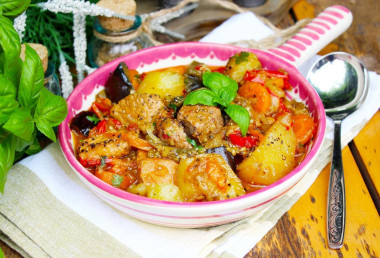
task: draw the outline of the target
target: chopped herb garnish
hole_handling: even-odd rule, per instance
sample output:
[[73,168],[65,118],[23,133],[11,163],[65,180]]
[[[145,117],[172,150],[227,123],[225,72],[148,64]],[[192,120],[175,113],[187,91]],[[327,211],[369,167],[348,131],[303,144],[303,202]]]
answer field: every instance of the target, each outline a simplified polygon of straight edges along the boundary
[[198,146],[195,140],[188,137],[186,137],[188,142],[197,150],[203,149],[203,148],[202,146]]
[[123,181],[124,180],[122,176],[115,174],[114,176],[113,174],[112,185],[112,186],[116,187],[120,187],[120,186]]
[[241,53],[236,55],[235,58],[235,63],[238,64],[243,63],[241,62],[246,62],[248,61],[249,53],[247,52],[241,52]]
[[101,163],[100,167],[104,167],[106,162],[107,157],[105,156],[101,156]]
[[169,105],[170,109],[171,108],[175,111],[177,111],[178,108],[175,104],[171,103]]
[[95,124],[96,124],[100,121],[101,121],[95,114],[91,116],[86,116],[87,119]]

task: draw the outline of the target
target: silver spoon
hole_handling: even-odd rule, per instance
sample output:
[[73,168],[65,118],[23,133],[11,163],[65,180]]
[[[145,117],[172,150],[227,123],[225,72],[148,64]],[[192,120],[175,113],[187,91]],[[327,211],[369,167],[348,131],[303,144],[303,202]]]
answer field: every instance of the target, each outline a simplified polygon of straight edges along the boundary
[[342,247],[344,237],[345,221],[345,190],[341,146],[341,124],[344,118],[359,108],[365,99],[368,93],[368,72],[359,59],[354,56],[347,53],[339,52],[335,52],[322,57],[312,66],[307,75],[307,79],[318,93],[324,105],[327,116],[333,119],[334,123],[334,140],[332,160],[330,175],[327,210],[327,234],[329,247],[332,249],[338,249]]

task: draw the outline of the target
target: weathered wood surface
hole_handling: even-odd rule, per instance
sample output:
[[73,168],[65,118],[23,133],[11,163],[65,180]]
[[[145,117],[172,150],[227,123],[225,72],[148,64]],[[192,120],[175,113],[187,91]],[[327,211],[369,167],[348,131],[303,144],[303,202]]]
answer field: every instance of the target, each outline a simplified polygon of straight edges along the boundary
[[291,210],[284,215],[276,226],[249,253],[247,257],[348,257],[380,257],[380,218],[365,184],[348,147],[343,150],[343,161],[345,168],[346,200],[346,226],[344,244],[340,250],[332,250],[328,248],[326,234],[326,203],[328,190],[327,187],[329,179],[330,165],[325,168],[311,187],[292,208]]
[[[343,160],[345,168],[347,203],[347,221],[344,247],[340,250],[328,250],[326,236],[326,201],[329,172],[329,167],[325,168],[309,190],[263,239],[260,243],[248,253],[246,257],[354,257],[380,257],[380,220],[367,189],[360,174],[349,149],[345,148],[343,152]],[[312,4],[315,16],[329,6],[336,4],[345,6],[352,11],[354,18],[353,23],[349,29],[335,40],[326,51],[344,51],[358,56],[369,70],[380,73],[380,11],[380,5],[378,0],[347,1],[343,0],[307,0],[306,4]],[[380,179],[378,175],[380,158],[379,142],[380,114],[379,112],[355,139],[354,142],[378,190],[379,189]],[[200,37],[219,24],[229,15],[224,11],[211,13],[214,18],[209,23],[194,24],[198,21],[193,21],[191,33],[193,39]],[[294,13],[290,12],[277,24],[282,29],[294,24]],[[142,12],[156,9],[158,1],[136,1],[141,3]],[[7,245],[0,241],[0,245],[6,257],[22,257]]]

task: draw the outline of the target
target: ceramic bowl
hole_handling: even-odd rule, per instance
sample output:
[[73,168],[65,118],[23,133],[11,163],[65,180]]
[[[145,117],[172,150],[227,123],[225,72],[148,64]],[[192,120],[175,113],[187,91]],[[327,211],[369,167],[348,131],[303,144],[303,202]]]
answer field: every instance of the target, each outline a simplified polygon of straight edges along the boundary
[[[59,127],[59,140],[64,155],[76,175],[98,196],[110,205],[135,218],[151,223],[174,227],[188,228],[213,226],[239,220],[255,213],[271,205],[296,184],[307,172],[312,163],[316,158],[321,147],[325,133],[326,119],[322,103],[317,93],[307,81],[294,66],[268,52],[226,45],[194,42],[187,42],[164,45],[141,50],[119,58],[101,67],[84,79],[73,91],[67,100],[68,106],[68,115]],[[318,126],[313,144],[309,148],[305,159],[291,173],[274,183],[260,190],[240,197],[222,201],[218,201],[195,203],[182,203],[163,201],[138,196],[116,188],[100,180],[82,166],[76,158],[73,148],[73,138],[69,126],[71,119],[81,111],[89,109],[97,93],[102,90],[106,80],[120,62],[125,62],[130,68],[143,72],[173,66],[190,64],[194,60],[211,65],[225,65],[229,57],[240,51],[251,51],[257,55],[264,68],[275,70],[283,67],[290,75],[290,82],[294,89],[287,96],[299,100],[306,104]]]

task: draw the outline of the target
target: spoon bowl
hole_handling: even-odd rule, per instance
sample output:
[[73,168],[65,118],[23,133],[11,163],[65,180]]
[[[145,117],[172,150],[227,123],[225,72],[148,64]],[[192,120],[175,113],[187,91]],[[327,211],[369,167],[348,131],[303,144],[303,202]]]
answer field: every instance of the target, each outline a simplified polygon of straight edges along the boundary
[[307,79],[316,90],[322,101],[327,115],[334,120],[334,140],[332,160],[330,175],[327,212],[327,234],[329,247],[332,249],[337,249],[341,248],[343,244],[345,224],[345,191],[343,167],[341,149],[341,124],[344,118],[359,108],[364,101],[368,94],[368,72],[359,59],[350,54],[342,52],[335,52],[324,56],[314,63],[307,75]]
[[327,115],[332,118],[339,117],[342,119],[360,107],[367,95],[368,91],[368,72],[359,59],[350,54],[342,52],[335,52],[324,56],[315,63],[308,73],[307,79],[317,91],[323,103]]

